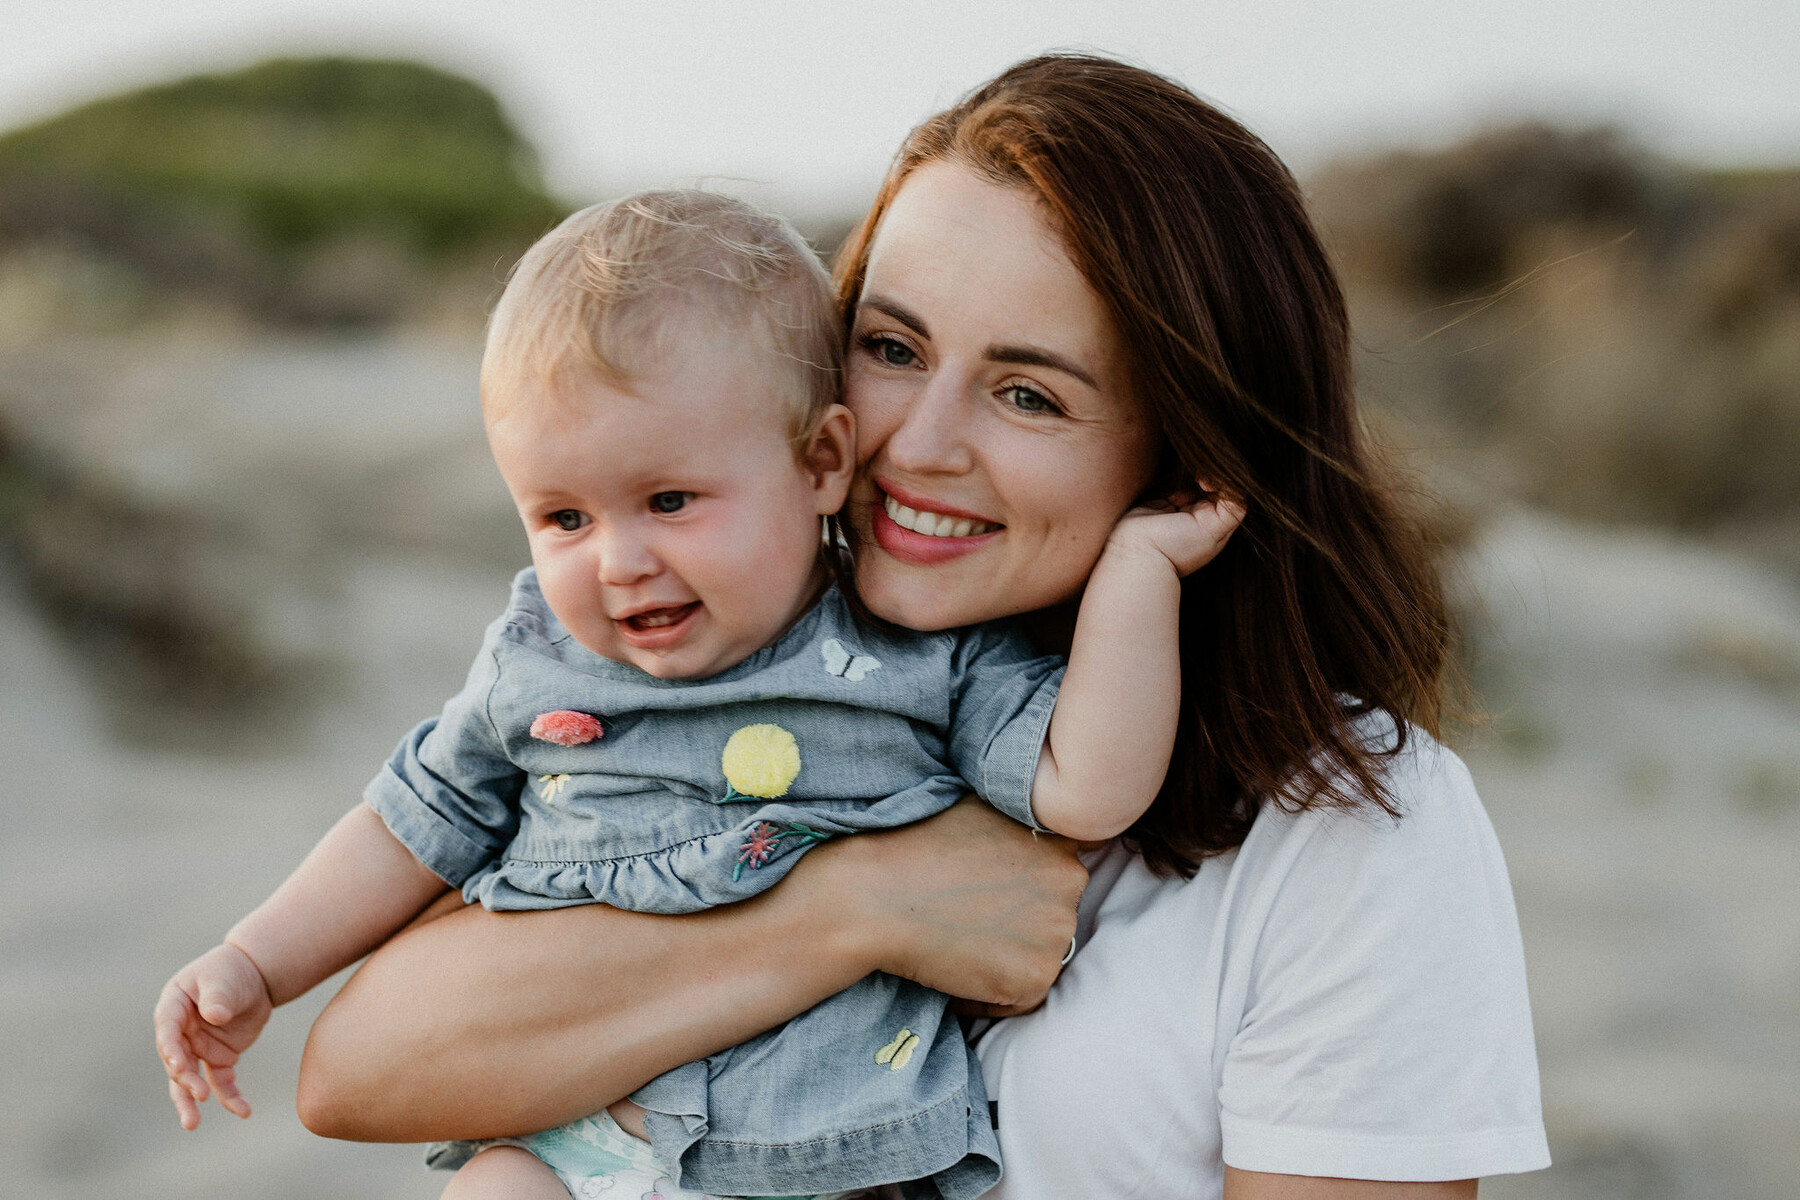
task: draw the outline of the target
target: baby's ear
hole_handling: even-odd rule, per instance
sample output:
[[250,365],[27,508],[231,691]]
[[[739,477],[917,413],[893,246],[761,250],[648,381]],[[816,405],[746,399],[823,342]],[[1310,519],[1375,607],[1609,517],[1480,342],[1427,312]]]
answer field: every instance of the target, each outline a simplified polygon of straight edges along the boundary
[[822,515],[834,514],[842,507],[855,471],[855,423],[853,414],[842,404],[833,404],[826,410],[809,439],[803,457],[804,465],[812,478],[817,501],[817,511]]

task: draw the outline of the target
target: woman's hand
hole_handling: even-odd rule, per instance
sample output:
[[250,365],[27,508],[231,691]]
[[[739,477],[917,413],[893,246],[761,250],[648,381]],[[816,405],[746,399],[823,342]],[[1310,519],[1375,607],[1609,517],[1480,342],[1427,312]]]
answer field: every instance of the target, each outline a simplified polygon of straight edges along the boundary
[[863,945],[853,953],[874,968],[907,978],[966,1001],[959,1010],[998,1017],[1040,1005],[1060,970],[1074,935],[1076,908],[1087,881],[1072,842],[1052,834],[1036,834],[970,796],[946,812],[916,825],[842,840],[781,885],[817,888],[819,904],[849,904],[854,913],[842,930]]
[[[633,913],[592,905],[542,912],[495,914],[473,907],[418,922],[373,954],[316,1022],[302,1063],[299,1104],[302,1120],[316,1133],[355,1140],[410,1141],[523,1134],[600,1110],[666,1070],[737,1044],[792,1017],[879,968],[989,1005],[1026,1006],[1042,1000],[1069,945],[1085,874],[1064,839],[1037,835],[972,800],[907,829],[847,838],[813,849],[780,884],[752,900],[683,917]],[[771,946],[804,948],[804,953],[770,954]]]

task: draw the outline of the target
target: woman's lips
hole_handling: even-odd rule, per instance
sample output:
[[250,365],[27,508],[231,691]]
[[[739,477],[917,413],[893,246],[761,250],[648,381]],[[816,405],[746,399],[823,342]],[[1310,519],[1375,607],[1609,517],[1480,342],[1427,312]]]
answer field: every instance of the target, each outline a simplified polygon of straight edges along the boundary
[[884,497],[883,510],[892,521],[904,529],[927,536],[940,537],[966,537],[991,532],[999,528],[997,524],[968,517],[927,510],[922,511],[906,506],[890,495]]
[[[883,489],[880,503],[873,510],[872,531],[877,544],[886,552],[902,561],[922,565],[935,565],[978,550],[1003,532],[1004,526],[963,515],[909,507]],[[946,533],[922,532],[927,529],[944,529]]]
[[647,610],[616,621],[616,625],[623,640],[636,648],[650,650],[667,649],[679,643],[690,631],[701,608],[699,600],[684,605]]

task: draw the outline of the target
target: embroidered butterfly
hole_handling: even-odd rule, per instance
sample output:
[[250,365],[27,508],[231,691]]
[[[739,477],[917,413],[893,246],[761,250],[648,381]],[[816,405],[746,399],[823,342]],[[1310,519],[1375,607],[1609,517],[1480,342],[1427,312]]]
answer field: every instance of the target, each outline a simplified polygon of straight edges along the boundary
[[921,1039],[908,1028],[903,1027],[891,1042],[877,1050],[875,1054],[875,1063],[882,1065],[887,1065],[891,1071],[901,1070],[909,1063],[915,1049]]
[[881,668],[881,661],[871,656],[855,654],[847,649],[835,637],[824,641],[820,648],[825,668],[829,674],[841,677],[852,683],[862,681],[869,673]]

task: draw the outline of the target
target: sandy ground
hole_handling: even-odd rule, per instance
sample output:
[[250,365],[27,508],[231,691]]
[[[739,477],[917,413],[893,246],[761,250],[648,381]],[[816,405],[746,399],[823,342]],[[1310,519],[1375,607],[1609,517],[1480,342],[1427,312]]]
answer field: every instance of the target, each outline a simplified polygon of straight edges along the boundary
[[[114,428],[67,369],[36,390],[48,446],[73,456],[111,453],[105,469],[173,512],[202,501],[208,561],[253,621],[334,660],[318,695],[180,751],[118,736],[118,679],[92,656],[72,653],[0,569],[0,825],[10,867],[0,885],[0,1071],[9,1119],[0,1124],[0,1196],[43,1197],[433,1197],[443,1180],[420,1169],[417,1149],[326,1143],[300,1128],[292,1104],[299,1045],[329,985],[278,1014],[241,1072],[258,1114],[243,1124],[212,1109],[197,1134],[176,1126],[149,1038],[148,1011],[161,982],[265,894],[356,795],[401,732],[458,686],[483,627],[503,601],[507,571],[463,545],[472,524],[492,543],[493,481],[471,424],[471,364],[416,367],[436,351],[369,347],[347,355],[283,346],[193,371],[210,348],[104,361],[117,411],[158,410],[131,429]],[[1509,858],[1528,952],[1554,1168],[1484,1186],[1486,1197],[1790,1200],[1800,1165],[1800,582],[1726,553],[1654,534],[1593,530],[1529,514],[1499,512],[1480,532],[1457,573],[1467,606],[1477,614],[1477,678],[1495,720],[1464,747]],[[179,458],[200,440],[220,469],[199,483]],[[308,577],[331,581],[297,598],[289,589],[300,543]],[[62,428],[56,414],[73,411],[89,424]]]

